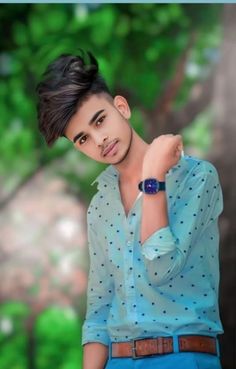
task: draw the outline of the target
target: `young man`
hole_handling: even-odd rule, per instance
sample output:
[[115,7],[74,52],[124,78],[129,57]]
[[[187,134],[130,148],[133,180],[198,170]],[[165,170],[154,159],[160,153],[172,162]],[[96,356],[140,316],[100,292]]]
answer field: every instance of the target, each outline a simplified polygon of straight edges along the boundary
[[177,369],[189,368],[220,369],[217,335],[223,332],[218,309],[218,290],[219,276],[218,253],[219,240],[218,219],[223,207],[221,187],[216,169],[210,162],[182,155],[182,139],[180,135],[161,135],[148,144],[134,131],[129,122],[131,114],[128,103],[123,96],[112,97],[105,82],[99,73],[96,59],[89,53],[89,63],[84,56],[62,55],[49,66],[37,88],[39,99],[38,110],[39,128],[50,147],[62,135],[72,142],[75,148],[94,160],[109,165],[95,180],[98,184],[98,191],[92,199],[87,212],[88,236],[90,256],[90,267],[87,298],[87,313],[83,328],[82,342],[84,350],[84,369],[143,368]]

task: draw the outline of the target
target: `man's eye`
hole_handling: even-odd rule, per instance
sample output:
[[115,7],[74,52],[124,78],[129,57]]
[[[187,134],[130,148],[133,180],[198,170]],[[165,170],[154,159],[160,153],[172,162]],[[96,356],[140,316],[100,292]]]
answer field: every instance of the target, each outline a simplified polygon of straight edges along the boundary
[[[101,123],[102,123],[105,118],[105,114],[104,116],[102,116],[97,120],[96,125],[98,122]],[[100,125],[101,124],[99,124],[99,125]]]
[[[82,137],[79,141],[80,144],[83,144],[84,142],[85,141],[82,142],[83,139],[86,138],[86,135]],[[86,139],[85,140],[86,142]]]

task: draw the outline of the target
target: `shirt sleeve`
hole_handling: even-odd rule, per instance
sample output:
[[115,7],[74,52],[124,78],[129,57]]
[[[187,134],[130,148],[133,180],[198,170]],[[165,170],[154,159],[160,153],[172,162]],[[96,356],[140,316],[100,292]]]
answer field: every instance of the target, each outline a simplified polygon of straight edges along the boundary
[[99,342],[105,345],[109,345],[109,337],[107,331],[107,319],[111,304],[114,288],[108,269],[106,260],[104,250],[99,239],[99,236],[94,228],[94,224],[88,222],[88,242],[90,261],[87,292],[87,307],[85,320],[82,329],[82,345],[83,345],[89,342]]
[[209,161],[201,162],[201,166],[197,172],[191,173],[183,188],[182,192],[177,196],[169,215],[169,225],[156,231],[149,237],[144,242],[141,246],[144,259],[150,279],[155,285],[161,285],[167,282],[181,271],[184,266],[189,253],[197,239],[201,236],[203,231],[219,216],[223,209],[223,199],[222,192],[217,172],[214,166]]

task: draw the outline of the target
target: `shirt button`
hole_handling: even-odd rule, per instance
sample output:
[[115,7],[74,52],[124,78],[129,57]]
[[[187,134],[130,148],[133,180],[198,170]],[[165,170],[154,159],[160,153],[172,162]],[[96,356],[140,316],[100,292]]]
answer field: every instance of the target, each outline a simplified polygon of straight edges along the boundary
[[131,245],[131,241],[128,241],[127,244],[129,247]]

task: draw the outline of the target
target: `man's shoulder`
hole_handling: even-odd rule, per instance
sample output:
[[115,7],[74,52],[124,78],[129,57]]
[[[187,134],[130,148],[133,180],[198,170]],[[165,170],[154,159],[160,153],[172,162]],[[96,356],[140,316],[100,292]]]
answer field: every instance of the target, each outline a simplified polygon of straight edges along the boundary
[[216,168],[214,164],[208,160],[191,156],[185,156],[184,159],[186,160],[189,171],[191,170],[193,171],[195,175],[211,175],[217,177],[218,177],[218,173]]
[[[206,186],[211,188],[220,184],[219,176],[216,168],[214,164],[208,160],[188,155],[182,158],[182,163],[181,168],[175,174],[171,182],[171,184],[181,191],[185,191],[186,188],[197,188],[203,191]],[[189,195],[191,194],[189,191]]]
[[184,155],[181,159],[179,163],[179,167],[184,169],[187,171],[183,172],[186,174],[191,173],[194,175],[205,175],[210,174],[208,175],[218,176],[218,173],[216,168],[214,164],[211,162],[205,159],[196,157],[191,155]]

